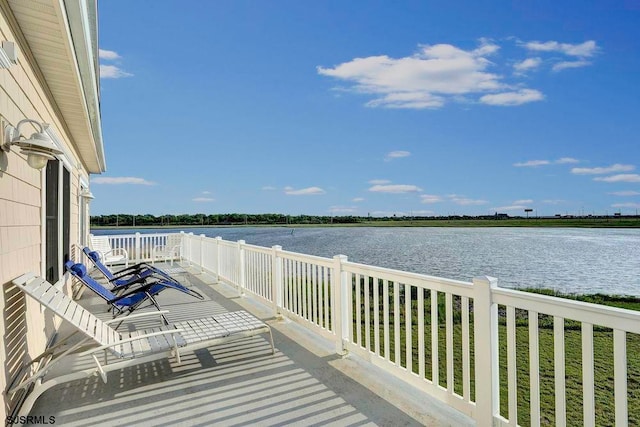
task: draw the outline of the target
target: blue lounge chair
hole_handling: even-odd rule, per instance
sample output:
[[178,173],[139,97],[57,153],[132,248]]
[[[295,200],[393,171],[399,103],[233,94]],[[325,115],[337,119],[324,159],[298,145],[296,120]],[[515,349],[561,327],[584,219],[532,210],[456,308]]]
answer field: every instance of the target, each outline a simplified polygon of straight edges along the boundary
[[[171,282],[179,287],[184,287],[174,278],[162,270],[146,263],[139,263],[118,271],[114,274],[102,261],[99,252],[93,251],[88,247],[84,247],[83,251],[87,257],[108,281],[116,288],[126,287],[148,279],[155,278],[164,281]],[[201,299],[201,295],[194,291],[192,292],[196,293]]]
[[65,263],[65,268],[84,285],[106,301],[113,310],[113,316],[114,318],[122,314],[128,315],[145,302],[149,302],[159,310],[162,310],[154,297],[165,289],[174,289],[183,292],[200,299],[203,299],[202,295],[193,290],[172,282],[166,281],[155,281],[138,283],[139,286],[132,286],[126,289],[119,295],[104,287],[89,275],[88,275],[84,264],[74,262],[70,260]]

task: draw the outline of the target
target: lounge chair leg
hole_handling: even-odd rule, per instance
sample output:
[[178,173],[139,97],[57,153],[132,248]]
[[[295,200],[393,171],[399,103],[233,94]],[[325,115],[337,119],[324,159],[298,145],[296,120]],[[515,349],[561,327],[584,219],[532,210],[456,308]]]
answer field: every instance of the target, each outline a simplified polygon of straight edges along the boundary
[[[162,311],[161,307],[160,307],[155,298],[155,297],[148,292],[146,292],[147,295],[149,299],[156,308],[160,311]],[[161,313],[161,318],[162,318],[165,324],[165,325],[169,325],[170,323],[163,313],[162,315]]]
[[275,355],[275,350],[273,337],[272,333],[271,328],[269,328],[269,332],[270,342],[272,349],[272,355]]
[[107,382],[107,377],[106,373],[103,369],[96,355],[94,353],[92,356],[97,366],[98,371],[101,378],[106,385]]

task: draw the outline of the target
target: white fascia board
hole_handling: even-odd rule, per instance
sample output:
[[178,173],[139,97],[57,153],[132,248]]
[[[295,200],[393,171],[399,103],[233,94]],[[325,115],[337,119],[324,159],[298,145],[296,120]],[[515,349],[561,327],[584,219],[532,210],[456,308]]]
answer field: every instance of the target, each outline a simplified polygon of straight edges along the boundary
[[99,101],[99,85],[97,41],[97,29],[90,24],[94,22],[97,26],[97,6],[95,0],[59,0],[67,16],[67,26],[68,26],[82,88],[82,93],[95,146],[99,169],[98,173],[104,172],[106,168],[106,163],[102,135]]

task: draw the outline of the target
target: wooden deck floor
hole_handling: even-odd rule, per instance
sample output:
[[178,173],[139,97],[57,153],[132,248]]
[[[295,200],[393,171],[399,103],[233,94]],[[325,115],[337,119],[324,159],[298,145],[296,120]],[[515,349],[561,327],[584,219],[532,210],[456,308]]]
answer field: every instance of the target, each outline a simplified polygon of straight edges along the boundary
[[[264,337],[254,337],[185,354],[180,365],[173,360],[161,360],[110,373],[106,385],[97,376],[55,387],[44,394],[36,403],[31,412],[33,416],[55,417],[55,424],[67,426],[126,425],[162,426],[321,425],[357,426],[364,425],[397,426],[428,425],[474,425],[470,419],[414,388],[354,356],[340,357],[333,352],[333,345],[297,324],[273,318],[271,310],[249,297],[239,298],[234,290],[224,284],[214,283],[211,277],[199,274],[188,276],[188,281],[206,296],[203,302],[173,291],[163,292],[158,299],[162,307],[170,310],[169,319],[176,322],[239,309],[247,310],[268,323],[273,329],[276,353],[272,356],[270,346]],[[86,291],[79,302],[101,317],[108,318],[106,304]],[[136,324],[145,328],[153,325]]]

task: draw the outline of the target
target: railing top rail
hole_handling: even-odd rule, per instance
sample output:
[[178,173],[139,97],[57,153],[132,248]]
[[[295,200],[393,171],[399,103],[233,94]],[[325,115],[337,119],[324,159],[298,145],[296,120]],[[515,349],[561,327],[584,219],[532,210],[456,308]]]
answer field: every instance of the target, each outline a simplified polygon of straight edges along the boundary
[[451,289],[447,289],[447,291],[455,289],[458,292],[452,292],[459,295],[472,297],[473,288],[473,284],[469,282],[460,281],[417,273],[409,272],[382,267],[366,265],[347,261],[343,263],[345,270],[352,273],[374,276],[379,278],[429,289],[442,290],[446,287],[452,287]]
[[117,234],[113,235],[102,235],[102,236],[106,237],[111,240],[111,239],[126,238],[135,238],[136,236],[136,234]]
[[333,266],[333,260],[329,258],[293,252],[281,250],[281,257],[297,261],[306,262],[310,262],[315,264],[324,266],[329,267]]
[[249,244],[242,245],[247,249],[251,251],[267,254],[269,254],[272,252],[272,248],[271,248],[260,246]]
[[640,333],[640,312],[626,309],[556,297],[503,288],[497,288],[492,291],[493,299],[495,303],[549,315],[561,317],[568,319],[635,333]]
[[[135,233],[129,233],[127,234],[119,234],[99,235],[105,237],[106,237],[110,239],[119,238],[133,238],[137,236],[137,234]],[[176,234],[177,235],[181,234],[179,233],[139,233],[140,236],[149,238],[154,237],[162,237]]]

